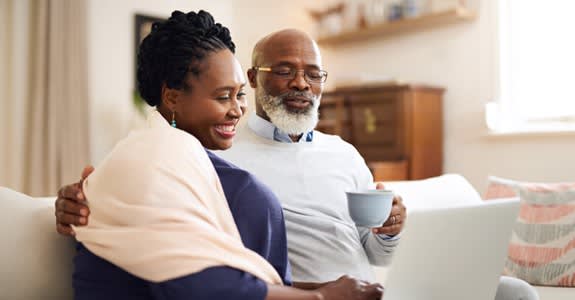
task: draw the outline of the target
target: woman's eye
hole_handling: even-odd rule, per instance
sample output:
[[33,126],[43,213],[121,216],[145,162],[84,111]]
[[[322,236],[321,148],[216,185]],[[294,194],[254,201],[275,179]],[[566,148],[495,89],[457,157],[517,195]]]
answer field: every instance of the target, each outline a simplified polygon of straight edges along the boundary
[[237,95],[237,99],[241,99],[245,97],[246,95],[246,93],[244,92],[239,92]]

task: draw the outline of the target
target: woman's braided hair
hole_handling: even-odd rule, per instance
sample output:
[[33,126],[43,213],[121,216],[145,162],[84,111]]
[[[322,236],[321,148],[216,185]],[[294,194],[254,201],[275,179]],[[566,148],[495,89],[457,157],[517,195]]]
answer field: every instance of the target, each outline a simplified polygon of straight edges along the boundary
[[210,13],[201,10],[197,13],[193,12],[185,13],[175,10],[167,21],[153,23],[151,32],[141,43],[137,57],[137,84],[140,95],[150,106],[158,106],[161,102],[161,90],[164,82],[168,88],[179,89],[187,88],[185,81],[187,73],[191,73],[197,77],[200,73],[200,62],[211,52],[228,49],[235,54],[235,45],[232,40],[228,29],[215,21]]

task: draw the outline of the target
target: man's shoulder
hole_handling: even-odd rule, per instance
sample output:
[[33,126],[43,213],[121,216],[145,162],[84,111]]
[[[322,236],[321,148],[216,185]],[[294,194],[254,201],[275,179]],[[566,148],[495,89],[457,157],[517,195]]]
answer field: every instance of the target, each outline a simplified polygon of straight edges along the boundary
[[218,151],[217,154],[210,151],[208,151],[208,155],[212,162],[219,176],[221,177],[225,176],[231,179],[237,183],[243,183],[247,185],[254,186],[258,186],[263,184],[258,180],[256,176],[250,172],[219,156],[230,151],[229,149],[224,151]]
[[[237,197],[241,195],[248,195],[252,205],[257,203],[253,201],[263,201],[271,203],[277,206],[279,205],[275,195],[268,186],[258,179],[254,174],[231,163],[213,153],[209,152],[207,153],[212,161],[224,188],[230,192],[233,192],[233,196]],[[269,207],[268,203],[265,207]]]
[[342,148],[347,148],[355,150],[355,146],[341,138],[340,136],[331,134],[327,134],[316,130],[315,129],[313,133],[314,135],[314,141],[325,144]]
[[217,154],[211,151],[207,151],[209,157],[217,172],[220,177],[225,174],[227,175],[230,174],[238,179],[241,177],[247,179],[251,179],[251,173],[237,166],[224,158],[220,157],[220,155],[230,150],[225,150],[225,152],[220,150]]

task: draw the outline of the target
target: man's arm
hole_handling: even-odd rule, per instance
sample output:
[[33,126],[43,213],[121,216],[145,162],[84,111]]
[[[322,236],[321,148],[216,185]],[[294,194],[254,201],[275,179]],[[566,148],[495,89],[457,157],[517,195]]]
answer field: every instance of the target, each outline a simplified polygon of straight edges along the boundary
[[304,290],[313,290],[318,289],[331,282],[320,283],[312,282],[293,282],[292,285],[293,287]]
[[82,182],[87,176],[93,172],[94,168],[92,166],[88,166],[83,169],[81,180],[79,182],[61,187],[58,192],[58,197],[55,203],[55,212],[57,228],[58,233],[69,236],[74,236],[75,233],[70,225],[83,226],[88,224],[88,217],[90,213],[85,197],[82,191]]

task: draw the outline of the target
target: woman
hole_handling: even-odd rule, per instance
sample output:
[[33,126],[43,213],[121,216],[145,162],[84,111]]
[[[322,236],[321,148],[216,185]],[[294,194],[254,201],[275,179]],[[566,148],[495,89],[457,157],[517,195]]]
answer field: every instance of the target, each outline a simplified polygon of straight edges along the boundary
[[[343,277],[316,290],[305,291],[279,285],[290,283],[283,216],[278,201],[268,189],[247,173],[203,150],[202,146],[209,149],[226,149],[231,146],[236,125],[246,108],[243,73],[233,54],[235,48],[227,28],[215,23],[207,12],[185,14],[175,11],[167,22],[154,24],[151,34],[142,42],[138,57],[138,84],[141,96],[151,105],[157,107],[150,129],[134,133],[120,143],[83,185],[88,199],[96,199],[91,204],[92,215],[88,226],[76,228],[79,244],[75,264],[74,285],[77,299],[367,299],[377,299],[381,294],[380,287]],[[130,220],[124,220],[125,210],[132,212]],[[223,184],[223,189],[219,184],[218,175]]]

